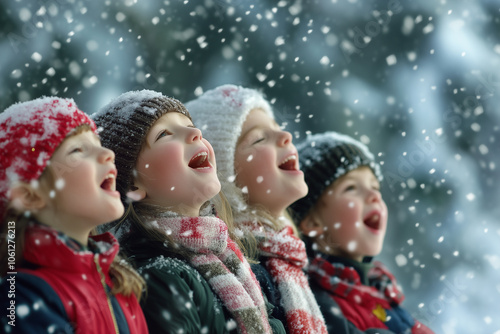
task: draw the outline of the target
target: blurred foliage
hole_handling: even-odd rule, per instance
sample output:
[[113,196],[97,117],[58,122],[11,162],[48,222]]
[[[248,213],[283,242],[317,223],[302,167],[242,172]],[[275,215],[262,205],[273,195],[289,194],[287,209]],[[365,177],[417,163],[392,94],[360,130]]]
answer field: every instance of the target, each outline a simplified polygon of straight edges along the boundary
[[[274,105],[278,121],[300,141],[307,132],[341,131],[365,142],[383,163],[386,179],[382,186],[384,198],[388,204],[390,225],[381,259],[393,270],[407,294],[406,307],[438,332],[454,333],[493,332],[500,329],[500,320],[494,311],[500,292],[497,278],[500,267],[499,219],[500,177],[499,113],[500,67],[500,6],[497,1],[467,1],[328,0],[256,1],[226,0],[146,1],[130,0],[97,2],[52,0],[48,1],[12,1],[0,3],[0,111],[15,102],[45,95],[57,95],[74,98],[82,110],[92,113],[118,94],[133,89],[153,89],[186,101],[220,84],[233,83],[260,89]],[[469,310],[475,314],[465,327],[458,324]],[[492,292],[481,287],[490,284]]]

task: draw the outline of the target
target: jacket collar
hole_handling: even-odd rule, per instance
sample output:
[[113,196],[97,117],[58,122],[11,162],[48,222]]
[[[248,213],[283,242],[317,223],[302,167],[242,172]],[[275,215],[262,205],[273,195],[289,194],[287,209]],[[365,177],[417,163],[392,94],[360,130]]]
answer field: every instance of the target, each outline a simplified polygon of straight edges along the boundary
[[331,263],[339,263],[347,267],[352,267],[359,276],[359,279],[362,285],[369,285],[368,276],[369,271],[373,268],[373,264],[369,263],[361,262],[342,257],[320,253],[318,254],[326,260]]
[[97,257],[102,270],[105,275],[109,273],[109,268],[119,250],[119,246],[118,242],[113,235],[108,232],[98,235],[89,237],[89,247],[84,247],[77,242],[66,235],[48,226],[38,223],[30,222],[25,232],[24,259],[29,262],[38,266],[45,267],[67,272],[80,272],[84,273],[95,268],[94,256]]

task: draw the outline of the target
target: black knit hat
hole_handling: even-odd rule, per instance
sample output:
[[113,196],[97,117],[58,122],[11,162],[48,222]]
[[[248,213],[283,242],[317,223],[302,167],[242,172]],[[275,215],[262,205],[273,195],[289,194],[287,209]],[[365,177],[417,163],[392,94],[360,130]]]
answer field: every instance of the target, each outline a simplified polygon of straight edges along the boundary
[[351,137],[334,132],[326,132],[309,136],[297,146],[300,168],[303,171],[305,179],[309,189],[307,196],[297,201],[290,206],[290,211],[295,222],[299,224],[314,206],[325,190],[337,179],[351,171],[362,166],[366,166],[370,167],[379,181],[382,181],[383,177],[380,170],[380,165],[376,163],[373,155],[365,145]]
[[114,99],[109,103],[91,116],[96,123],[101,141],[103,147],[109,148],[115,152],[115,163],[118,173],[116,183],[119,192],[124,203],[128,201],[126,194],[130,191],[133,184],[135,168],[140,151],[143,146],[147,134],[149,130],[159,118],[168,112],[178,112],[186,116],[191,120],[191,117],[183,104],[176,99],[167,97],[158,92],[147,90],[140,91],[132,91],[125,93]]

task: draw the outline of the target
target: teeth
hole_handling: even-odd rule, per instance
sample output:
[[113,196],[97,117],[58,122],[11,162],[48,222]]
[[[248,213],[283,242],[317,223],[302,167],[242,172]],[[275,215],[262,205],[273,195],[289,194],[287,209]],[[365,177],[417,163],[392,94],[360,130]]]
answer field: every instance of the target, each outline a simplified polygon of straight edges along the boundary
[[[110,190],[114,191],[115,189],[115,183],[116,182],[112,181],[116,179],[116,175],[112,173],[108,173],[106,176],[104,181],[102,182],[101,187],[106,190]],[[110,180],[109,181],[109,182],[106,181]]]
[[281,165],[291,160],[295,160],[298,158],[294,155],[292,155],[288,157],[279,165]]
[[201,152],[199,153],[192,158],[195,158],[201,156],[207,156],[208,155],[207,152]]
[[366,219],[365,222],[367,224],[370,226],[378,228],[379,223],[380,219],[380,215],[378,214],[374,214]]

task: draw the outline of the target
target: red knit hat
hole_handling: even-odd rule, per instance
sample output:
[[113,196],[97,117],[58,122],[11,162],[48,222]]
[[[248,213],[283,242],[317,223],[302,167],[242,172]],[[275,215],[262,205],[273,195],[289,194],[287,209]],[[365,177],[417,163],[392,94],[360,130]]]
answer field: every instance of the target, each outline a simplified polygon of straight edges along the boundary
[[67,99],[55,97],[43,97],[31,101],[14,104],[0,114],[0,220],[4,217],[9,199],[8,194],[12,182],[19,181],[29,182],[39,178],[54,152],[72,129],[87,123],[96,134],[96,124],[83,112],[78,109],[73,99]]

